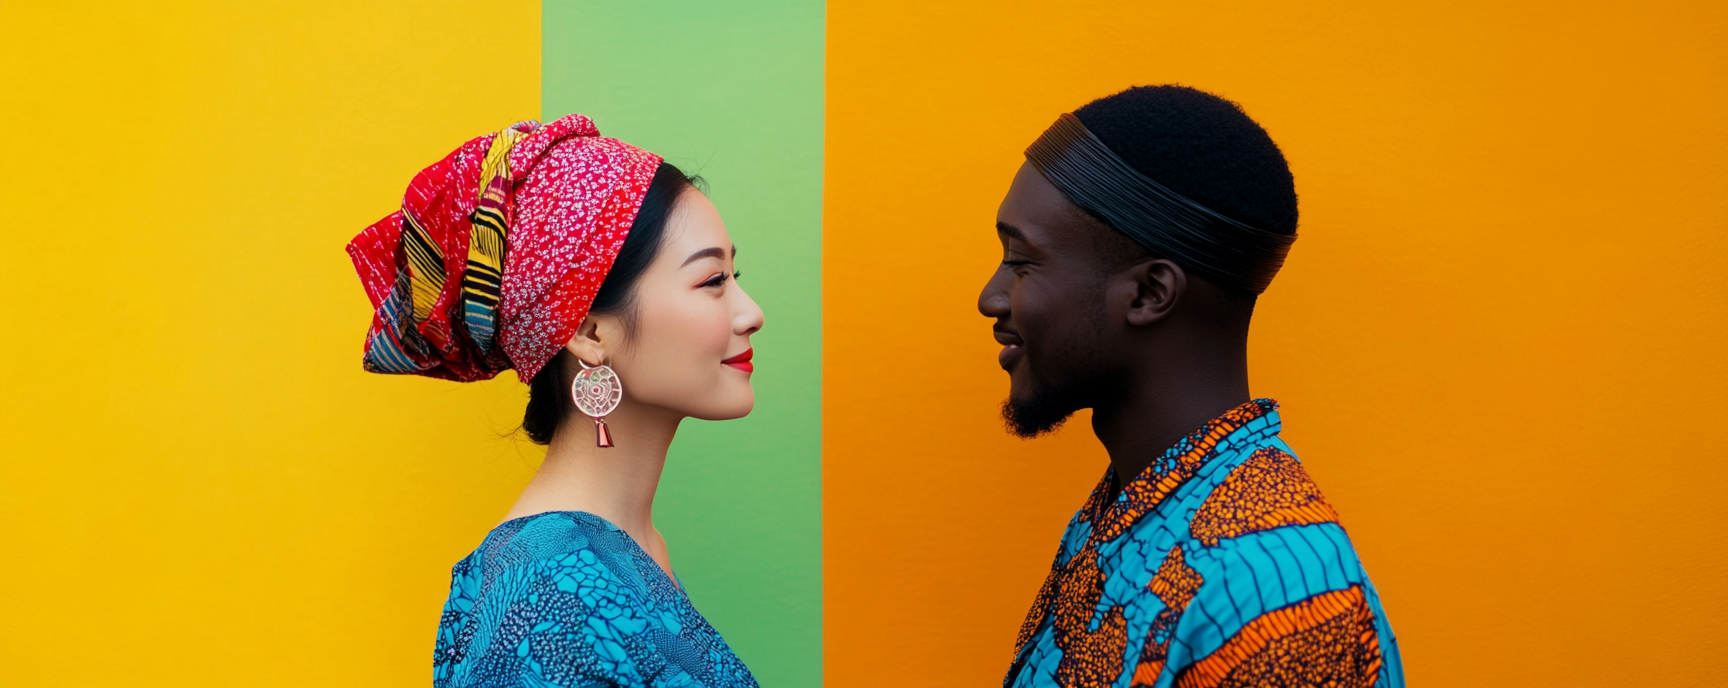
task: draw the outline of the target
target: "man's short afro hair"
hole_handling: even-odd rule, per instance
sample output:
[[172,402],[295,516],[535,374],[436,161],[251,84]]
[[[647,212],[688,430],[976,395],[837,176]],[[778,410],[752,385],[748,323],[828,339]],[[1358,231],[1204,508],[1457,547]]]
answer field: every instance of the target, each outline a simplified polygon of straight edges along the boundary
[[1137,86],[1089,103],[1074,112],[1081,122],[1126,163],[1164,186],[1222,214],[1255,227],[1282,234],[1294,233],[1298,223],[1297,199],[1287,162],[1270,136],[1235,103],[1199,90],[1178,85]]

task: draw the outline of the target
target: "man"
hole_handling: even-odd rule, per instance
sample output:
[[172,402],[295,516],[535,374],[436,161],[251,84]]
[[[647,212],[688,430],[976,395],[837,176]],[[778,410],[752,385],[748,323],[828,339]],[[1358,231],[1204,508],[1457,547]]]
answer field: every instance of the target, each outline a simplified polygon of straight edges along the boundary
[[979,309],[994,325],[1012,390],[1002,412],[1011,432],[1027,439],[1050,432],[1079,409],[1092,408],[1092,428],[1109,453],[1111,466],[1066,530],[1053,566],[1021,630],[1004,686],[1403,685],[1399,652],[1378,597],[1336,515],[1282,439],[1276,401],[1250,398],[1245,347],[1253,308],[1295,240],[1297,208],[1292,176],[1280,151],[1264,131],[1230,101],[1183,86],[1130,88],[1064,115],[1030,147],[996,218],[1005,257],[980,294]]

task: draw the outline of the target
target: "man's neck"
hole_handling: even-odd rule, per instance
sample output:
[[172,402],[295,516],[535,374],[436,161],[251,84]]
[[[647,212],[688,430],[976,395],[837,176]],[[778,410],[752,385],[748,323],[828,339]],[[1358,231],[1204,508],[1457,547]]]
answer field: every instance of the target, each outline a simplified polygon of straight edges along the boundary
[[1093,410],[1092,423],[1094,432],[1108,452],[1116,476],[1115,487],[1110,497],[1135,478],[1181,439],[1230,409],[1250,400],[1245,359],[1207,365],[1164,365],[1132,378],[1120,397]]

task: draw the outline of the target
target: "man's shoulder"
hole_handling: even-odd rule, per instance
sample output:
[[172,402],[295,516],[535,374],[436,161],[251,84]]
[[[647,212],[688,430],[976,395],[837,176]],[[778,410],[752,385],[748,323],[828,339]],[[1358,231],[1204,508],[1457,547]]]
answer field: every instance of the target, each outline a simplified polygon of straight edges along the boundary
[[1223,474],[1214,480],[1187,521],[1191,536],[1205,546],[1214,547],[1227,540],[1286,526],[1338,523],[1338,515],[1301,463],[1280,443],[1268,443],[1257,447],[1239,462],[1227,467]]
[[[1184,648],[1175,654],[1193,662],[1186,675],[1217,680],[1229,675],[1256,685],[1367,680],[1381,672],[1381,633],[1389,636],[1362,563],[1332,507],[1304,467],[1280,440],[1258,443],[1211,480],[1209,489],[1196,495],[1186,523],[1187,539],[1168,555],[1148,588],[1183,613],[1174,635],[1183,639]],[[1287,674],[1291,667],[1305,667],[1316,674]]]

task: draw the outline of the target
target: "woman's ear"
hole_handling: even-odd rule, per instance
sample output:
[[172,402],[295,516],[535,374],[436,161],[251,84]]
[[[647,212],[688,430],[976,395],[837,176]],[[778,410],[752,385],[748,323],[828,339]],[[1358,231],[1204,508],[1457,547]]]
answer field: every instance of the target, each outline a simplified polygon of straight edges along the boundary
[[589,366],[598,366],[607,363],[607,349],[601,341],[598,322],[599,318],[591,314],[582,323],[575,334],[564,348],[581,361]]

